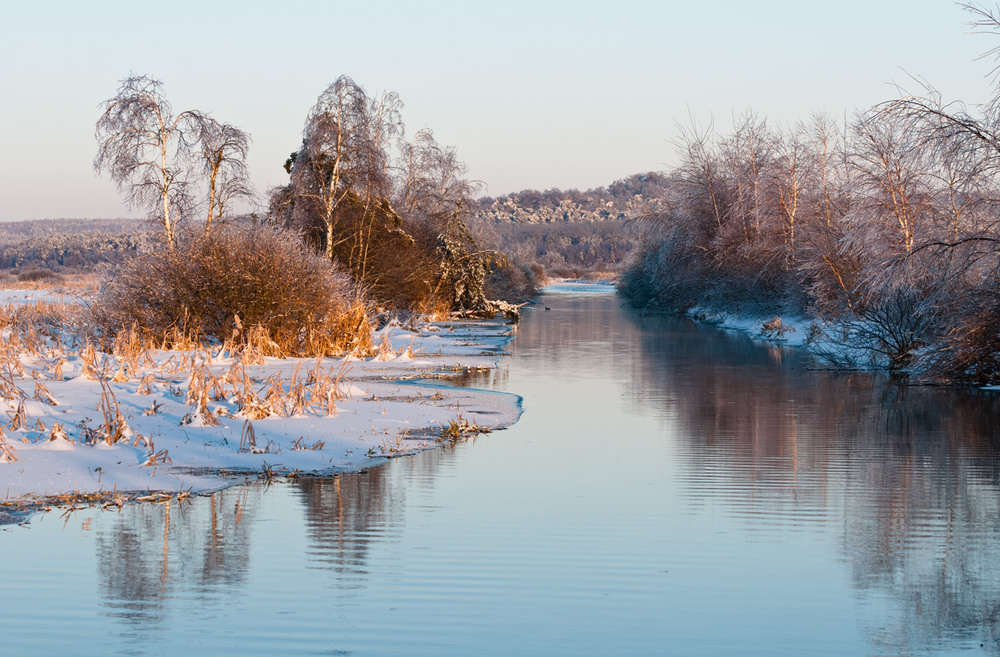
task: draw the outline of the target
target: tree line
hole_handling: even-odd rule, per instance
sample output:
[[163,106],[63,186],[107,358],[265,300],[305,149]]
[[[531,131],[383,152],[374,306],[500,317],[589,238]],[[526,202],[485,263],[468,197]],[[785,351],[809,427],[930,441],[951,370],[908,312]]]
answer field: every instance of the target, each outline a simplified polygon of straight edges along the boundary
[[[926,87],[921,94],[900,96],[842,123],[819,115],[789,128],[776,128],[752,111],[740,116],[730,134],[719,135],[710,130],[687,130],[680,141],[681,164],[671,173],[664,208],[644,214],[637,223],[641,246],[623,278],[621,292],[632,305],[682,311],[701,306],[767,313],[798,312],[815,317],[815,337],[835,346],[825,353],[840,364],[919,370],[944,380],[989,383],[1000,379],[1000,97],[978,109],[944,102],[938,92]],[[980,26],[999,31],[1000,22],[988,11],[969,6]]]
[[660,172],[647,172],[630,176],[614,182],[608,186],[590,189],[585,191],[552,189],[541,191],[529,189],[497,197],[481,197],[474,215],[479,221],[494,223],[576,223],[580,222],[595,223],[606,221],[623,221],[636,213],[637,209],[646,207],[664,196],[668,178]]
[[657,172],[647,172],[633,175],[604,186],[583,191],[552,189],[541,191],[530,189],[500,196],[479,198],[470,222],[478,239],[485,244],[500,245],[519,262],[524,263],[540,278],[555,277],[580,278],[603,272],[617,272],[627,260],[636,241],[634,233],[628,229],[632,217],[647,213],[665,198],[669,177]]

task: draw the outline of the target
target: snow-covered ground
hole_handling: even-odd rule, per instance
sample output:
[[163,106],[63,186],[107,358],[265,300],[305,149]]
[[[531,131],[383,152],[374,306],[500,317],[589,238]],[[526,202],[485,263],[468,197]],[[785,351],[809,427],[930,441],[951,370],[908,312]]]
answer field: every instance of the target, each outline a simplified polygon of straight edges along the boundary
[[[393,323],[376,333],[379,355],[362,359],[254,358],[210,351],[147,351],[119,357],[42,341],[42,346],[24,346],[8,327],[0,343],[0,498],[19,503],[93,495],[106,504],[154,494],[201,493],[228,486],[246,476],[296,473],[329,473],[361,470],[398,455],[409,454],[473,432],[510,426],[520,415],[520,400],[517,396],[434,384],[433,379],[471,368],[495,368],[516,328],[501,321],[463,321],[404,327]],[[4,292],[3,302],[22,304],[47,297],[33,292]]]
[[764,317],[735,314],[695,307],[688,313],[692,318],[724,328],[742,332],[753,338],[774,342],[791,347],[801,347],[815,341],[815,335],[811,340],[810,333],[813,329],[814,321],[800,316],[778,316]]

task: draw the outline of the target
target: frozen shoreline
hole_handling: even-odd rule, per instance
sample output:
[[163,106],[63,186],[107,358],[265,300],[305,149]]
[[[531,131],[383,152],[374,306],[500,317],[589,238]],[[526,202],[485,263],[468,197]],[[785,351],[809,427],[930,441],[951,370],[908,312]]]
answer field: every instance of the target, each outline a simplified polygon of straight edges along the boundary
[[[374,333],[380,353],[370,358],[260,358],[252,360],[206,350],[145,352],[133,361],[101,353],[87,357],[84,349],[8,350],[2,367],[10,384],[0,401],[1,452],[0,491],[5,504],[17,507],[80,499],[116,506],[132,499],[206,493],[267,475],[331,474],[364,470],[392,458],[436,447],[441,441],[512,425],[522,413],[519,396],[432,383],[467,370],[496,368],[517,328],[503,321],[446,321],[407,328],[394,323]],[[42,295],[19,296],[8,292],[0,296],[3,303],[28,303]],[[4,338],[14,342],[7,328]]]

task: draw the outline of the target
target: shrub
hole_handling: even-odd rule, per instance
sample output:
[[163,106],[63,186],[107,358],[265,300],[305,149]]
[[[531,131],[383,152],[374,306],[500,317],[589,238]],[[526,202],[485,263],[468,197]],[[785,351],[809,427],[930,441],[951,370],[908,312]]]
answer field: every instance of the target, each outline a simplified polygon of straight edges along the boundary
[[1000,383],[1000,294],[995,290],[986,289],[968,296],[950,318],[952,327],[930,354],[930,373],[937,379],[955,383],[963,382],[984,385]]
[[[490,271],[485,282],[485,293],[488,297],[518,303],[528,301],[538,295],[539,279],[535,269],[521,266],[508,260],[499,264]],[[540,268],[543,273],[544,268]]]
[[36,268],[27,271],[21,272],[17,275],[18,282],[40,282],[53,283],[62,279],[58,274],[47,268]]
[[268,355],[338,355],[351,352],[367,352],[371,345],[367,308],[350,277],[307,247],[296,234],[268,226],[233,225],[182,239],[175,248],[135,258],[117,267],[103,283],[91,310],[95,336],[104,344],[110,344],[118,332],[135,327],[143,337],[170,347],[191,341],[229,341],[239,347],[251,341]]

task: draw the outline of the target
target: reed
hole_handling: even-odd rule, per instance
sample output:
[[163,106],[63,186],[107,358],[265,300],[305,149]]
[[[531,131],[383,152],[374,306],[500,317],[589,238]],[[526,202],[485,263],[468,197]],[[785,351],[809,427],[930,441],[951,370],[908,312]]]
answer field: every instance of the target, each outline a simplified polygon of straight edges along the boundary
[[21,398],[15,411],[6,413],[10,419],[7,429],[11,431],[16,431],[27,427],[27,421],[26,412],[23,398]]
[[49,430],[48,435],[48,441],[64,440],[72,444],[74,442],[65,429],[64,425],[56,421]]
[[239,452],[242,453],[252,452],[256,447],[256,434],[252,424],[248,418],[244,423],[240,436],[240,445]]
[[6,437],[0,429],[0,463],[7,463],[20,461],[20,459],[17,455],[14,447],[7,442]]
[[164,449],[149,455],[142,463],[142,465],[147,466],[159,465],[167,463],[172,463],[172,459],[169,457],[168,450]]
[[110,385],[104,378],[100,378],[101,396],[98,405],[98,409],[102,415],[103,421],[97,433],[108,446],[121,442],[126,442],[130,440],[133,433],[121,411],[119,403]]

